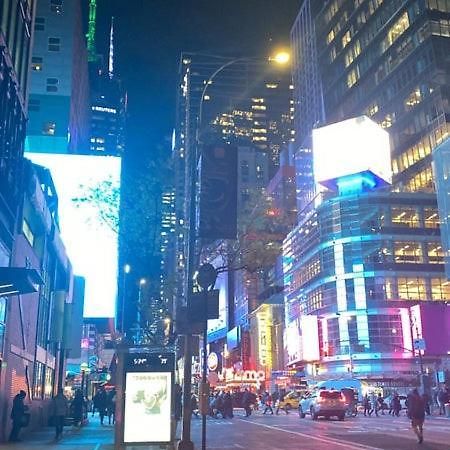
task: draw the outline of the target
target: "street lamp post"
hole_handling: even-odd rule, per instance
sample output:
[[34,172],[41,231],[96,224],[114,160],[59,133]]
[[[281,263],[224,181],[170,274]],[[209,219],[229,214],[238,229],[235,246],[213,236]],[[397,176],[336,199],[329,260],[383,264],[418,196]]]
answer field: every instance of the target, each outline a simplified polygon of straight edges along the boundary
[[[189,297],[193,291],[193,277],[196,263],[195,258],[196,242],[197,242],[195,225],[197,212],[195,201],[197,190],[197,164],[199,156],[200,140],[200,132],[202,124],[203,114],[203,105],[208,87],[213,81],[218,74],[228,67],[239,62],[245,62],[260,61],[260,58],[248,57],[240,57],[228,60],[212,73],[206,82],[201,95],[199,105],[199,111],[197,122],[196,145],[194,146],[193,155],[189,155],[188,169],[188,173],[190,181],[189,190],[189,207],[188,242],[187,279],[186,302],[189,309]],[[191,440],[191,409],[190,405],[191,399],[192,357],[192,337],[189,333],[185,335],[184,348],[184,375],[182,427],[182,432],[181,439],[178,445],[178,450],[193,450],[194,446]],[[280,64],[287,64],[289,60],[289,55],[285,52],[281,52],[268,60]]]

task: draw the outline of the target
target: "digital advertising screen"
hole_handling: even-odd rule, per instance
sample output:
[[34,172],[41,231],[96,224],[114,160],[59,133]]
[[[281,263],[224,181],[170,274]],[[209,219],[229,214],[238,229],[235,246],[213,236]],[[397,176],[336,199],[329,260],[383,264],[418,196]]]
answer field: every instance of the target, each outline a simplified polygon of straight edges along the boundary
[[124,428],[124,443],[161,443],[170,442],[171,438],[171,420],[172,372],[126,372],[125,391]]
[[58,196],[58,207],[61,235],[73,268],[74,274],[85,278],[84,317],[114,317],[117,291],[118,251],[118,231],[120,196],[121,159],[117,157],[66,154],[26,153],[26,157],[34,163],[49,168]]

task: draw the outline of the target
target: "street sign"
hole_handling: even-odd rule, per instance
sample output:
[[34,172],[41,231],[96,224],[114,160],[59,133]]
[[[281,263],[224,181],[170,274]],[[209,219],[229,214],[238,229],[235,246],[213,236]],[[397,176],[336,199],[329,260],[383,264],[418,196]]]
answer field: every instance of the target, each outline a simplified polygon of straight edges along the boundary
[[422,338],[417,338],[415,339],[414,340],[414,346],[415,350],[425,351],[426,349],[426,344],[424,339]]

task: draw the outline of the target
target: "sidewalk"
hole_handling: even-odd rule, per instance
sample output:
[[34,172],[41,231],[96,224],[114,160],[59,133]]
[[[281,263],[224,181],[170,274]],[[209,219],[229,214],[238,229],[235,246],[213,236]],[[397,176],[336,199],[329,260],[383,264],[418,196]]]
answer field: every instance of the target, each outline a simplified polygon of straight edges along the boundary
[[70,426],[65,427],[63,437],[57,441],[54,440],[55,432],[54,428],[47,427],[23,437],[23,441],[16,443],[9,443],[0,445],[0,450],[50,450],[54,449],[73,450],[113,450],[114,434],[114,427],[111,425],[101,425],[97,414],[93,419],[89,413],[89,424],[79,429],[74,428]]

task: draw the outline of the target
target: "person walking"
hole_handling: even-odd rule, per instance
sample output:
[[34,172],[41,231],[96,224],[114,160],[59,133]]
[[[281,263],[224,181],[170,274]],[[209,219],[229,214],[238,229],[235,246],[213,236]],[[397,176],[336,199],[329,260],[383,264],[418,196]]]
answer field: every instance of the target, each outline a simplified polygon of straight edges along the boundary
[[425,391],[422,395],[422,398],[424,402],[425,407],[425,411],[427,415],[431,415],[431,404],[430,406],[431,401],[430,397]]
[[379,393],[377,399],[376,397],[376,401],[375,412],[377,417],[378,415],[378,411],[382,410],[381,411],[382,415],[385,415],[384,410],[384,399],[381,393]]
[[366,393],[363,399],[364,412],[364,416],[370,415],[371,414],[370,411],[371,409],[370,400],[367,393]]
[[107,405],[108,423],[109,425],[113,424],[114,426],[115,422],[116,401],[116,391],[114,387],[108,394],[107,399]]
[[392,400],[392,414],[396,416],[397,417],[399,417],[401,409],[401,404],[399,395],[396,393],[395,393]]
[[441,388],[438,391],[437,395],[437,399],[439,407],[439,415],[445,415],[445,405],[450,399],[447,389]]
[[274,413],[272,406],[272,398],[270,394],[266,391],[263,395],[262,400],[264,407],[263,415],[265,415],[267,411],[271,411],[270,412],[272,416]]
[[106,414],[107,406],[107,397],[105,389],[102,386],[98,392],[97,392],[96,396],[96,400],[97,408],[99,412],[101,426],[102,425],[104,424],[104,418]]
[[371,408],[369,412],[369,416],[371,416],[372,413],[375,412],[375,415],[378,416],[377,403],[377,397],[373,391],[370,395],[370,402]]
[[197,417],[199,417],[199,407],[197,398],[195,394],[193,393],[192,392],[191,399],[191,413],[195,415]]
[[81,427],[83,420],[84,404],[85,404],[84,400],[83,395],[80,389],[77,389],[75,393],[74,399],[72,400],[71,407],[72,412],[74,421],[74,426],[79,427]]
[[242,404],[244,408],[246,415],[245,413],[245,417],[248,417],[252,415],[251,406],[252,398],[250,392],[249,393],[248,389],[245,389],[242,399]]
[[68,413],[69,404],[68,400],[65,396],[62,389],[58,389],[57,395],[53,397],[51,405],[51,411],[53,418],[55,429],[55,439],[58,440],[62,435],[64,427],[65,416],[66,417]]
[[423,428],[425,417],[425,403],[422,396],[421,396],[418,391],[416,387],[408,397],[408,415],[411,421],[411,424],[413,431],[416,435],[420,444],[423,442]]
[[223,396],[223,410],[224,418],[228,418],[232,419],[234,417],[233,410],[233,404],[231,394],[227,391]]
[[10,417],[12,421],[12,429],[9,438],[9,442],[17,442],[21,441],[19,437],[20,430],[24,425],[24,420],[26,412],[29,408],[24,404],[24,400],[26,397],[26,391],[20,390],[18,394],[13,398],[13,404]]

